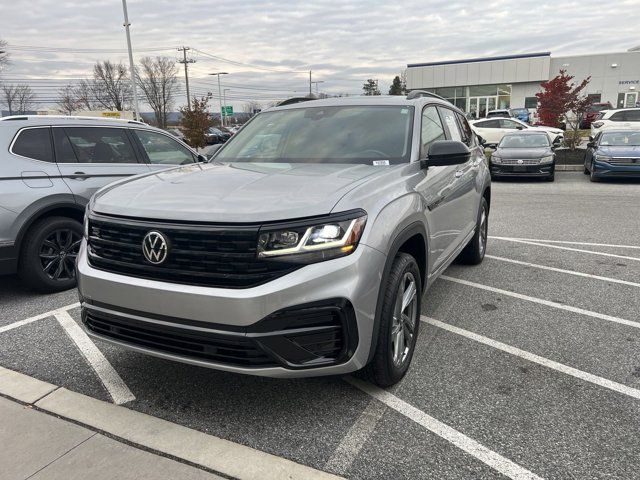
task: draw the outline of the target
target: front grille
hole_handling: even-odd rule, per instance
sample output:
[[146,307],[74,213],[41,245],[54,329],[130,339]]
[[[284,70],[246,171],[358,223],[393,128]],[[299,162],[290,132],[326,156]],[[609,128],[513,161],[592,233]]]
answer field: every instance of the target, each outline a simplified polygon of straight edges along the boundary
[[620,157],[613,157],[615,158],[611,158],[611,160],[607,162],[615,165],[634,166],[640,166],[640,158]]
[[[256,251],[259,226],[166,224],[102,217],[89,218],[88,260],[96,268],[116,273],[174,283],[227,288],[246,288],[256,286],[293,271],[298,265],[269,259],[258,259]],[[142,251],[143,237],[152,230],[161,232],[168,240],[169,245],[167,259],[158,266],[146,261]]]
[[132,345],[188,358],[207,360],[213,362],[248,367],[268,367],[277,365],[255,342],[241,335],[224,335],[216,333],[197,331],[191,331],[187,329],[170,327],[154,323],[138,321],[88,309],[83,309],[83,322],[90,331],[103,336]]
[[[507,165],[537,165],[540,163],[540,159],[520,159],[522,160],[514,159],[506,159],[502,158],[502,164]],[[522,161],[522,164],[517,162]]]

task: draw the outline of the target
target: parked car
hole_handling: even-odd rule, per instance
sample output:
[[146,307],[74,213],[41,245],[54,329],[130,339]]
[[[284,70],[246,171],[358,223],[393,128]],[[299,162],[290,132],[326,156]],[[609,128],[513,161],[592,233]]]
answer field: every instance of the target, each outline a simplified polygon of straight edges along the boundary
[[487,113],[485,118],[511,118],[512,116],[509,109],[497,109],[495,110],[489,110]]
[[584,173],[590,175],[591,181],[596,182],[603,178],[623,177],[628,178],[640,178],[640,129],[635,130],[605,130],[598,133],[587,145],[585,156]]
[[475,133],[483,138],[486,146],[492,147],[497,145],[505,134],[517,131],[531,130],[534,131],[541,131],[547,133],[551,142],[557,145],[561,144],[564,138],[564,133],[561,129],[542,126],[532,126],[513,118],[509,119],[503,118],[498,118],[494,119],[484,119],[471,122],[471,127]]
[[[98,191],[87,210],[86,233],[77,263],[83,324],[90,335],[139,351],[173,360],[240,373],[279,377],[300,377],[343,374],[364,368],[377,385],[388,386],[400,380],[409,368],[419,331],[422,293],[455,258],[477,265],[485,255],[490,201],[490,175],[484,154],[460,109],[426,92],[413,92],[407,97],[356,97],[319,100],[277,107],[261,112],[217,152],[212,163],[197,168],[188,167],[121,182]],[[109,241],[114,235],[120,239],[118,245]]]
[[215,144],[224,143],[231,137],[231,133],[224,132],[218,128],[210,127],[205,135],[208,144],[210,145]]
[[640,108],[627,108],[623,109],[606,110],[599,113],[596,119],[591,125],[591,136],[595,137],[599,132],[610,129],[640,129]]
[[510,110],[511,116],[512,117],[517,119],[521,121],[522,122],[529,124],[531,119],[530,111],[526,108],[515,108]]
[[596,119],[599,113],[605,110],[613,109],[613,107],[609,101],[604,103],[593,103],[588,109],[583,119],[580,124],[580,129],[589,129],[591,125]]
[[526,131],[506,133],[491,156],[490,161],[490,169],[492,178],[498,177],[531,176],[543,177],[549,181],[554,181],[555,163],[555,154],[548,135],[544,132],[532,130],[524,130]]
[[51,292],[75,287],[75,262],[82,236],[82,223],[85,207],[91,196],[100,188],[113,181],[137,174],[155,172],[176,165],[192,164],[205,159],[175,138],[161,130],[136,121],[81,117],[33,116],[14,116],[0,118],[0,274],[18,273],[21,279],[34,289]]

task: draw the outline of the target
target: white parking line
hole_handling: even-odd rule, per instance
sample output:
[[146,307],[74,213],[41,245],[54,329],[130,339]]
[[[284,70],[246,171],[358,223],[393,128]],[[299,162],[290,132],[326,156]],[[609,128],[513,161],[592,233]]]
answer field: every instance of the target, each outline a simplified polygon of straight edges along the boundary
[[607,277],[590,274],[569,270],[526,262],[492,255],[486,254],[484,258],[488,258],[501,261],[529,267],[547,270],[562,273],[598,280],[626,285],[634,287],[640,288],[640,283],[633,282]]
[[617,317],[604,314],[567,305],[530,296],[477,283],[457,278],[442,275],[438,278],[456,283],[512,297],[531,302],[559,309],[611,322],[617,323],[636,328],[640,328],[640,322],[636,322]]
[[535,363],[599,386],[627,395],[636,399],[640,399],[640,390],[603,378],[540,356],[503,343],[458,327],[454,326],[426,316],[421,316],[422,321],[494,348]]
[[31,323],[48,317],[53,316],[57,313],[69,310],[80,306],[80,303],[75,303],[56,309],[22,320],[0,327],[0,333],[2,333]]
[[640,261],[640,258],[603,252],[597,252],[589,250],[567,247],[556,245],[552,245],[531,241],[522,240],[513,238],[503,237],[491,237],[495,239],[518,243],[545,247],[578,252],[590,254],[623,259],[628,260],[636,261]]
[[121,378],[101,352],[82,329],[68,313],[67,311],[60,311],[55,313],[55,317],[90,365],[112,398],[115,404],[122,404],[134,400],[134,396]]
[[558,244],[579,245],[588,246],[609,247],[613,248],[636,249],[640,249],[640,246],[634,245],[629,245],[609,244],[588,242],[570,241],[539,239],[512,237],[490,236],[488,237],[492,239],[505,240],[518,240],[531,242],[554,243]]
[[349,469],[384,413],[386,408],[384,404],[372,399],[371,400],[355,422],[343,438],[325,465],[325,469],[329,471],[343,476]]
[[454,445],[495,470],[512,479],[535,479],[540,480],[540,477],[486,447],[478,442],[449,426],[432,417],[389,392],[355,378],[348,377],[344,379],[354,386],[378,400],[390,408],[410,419]]

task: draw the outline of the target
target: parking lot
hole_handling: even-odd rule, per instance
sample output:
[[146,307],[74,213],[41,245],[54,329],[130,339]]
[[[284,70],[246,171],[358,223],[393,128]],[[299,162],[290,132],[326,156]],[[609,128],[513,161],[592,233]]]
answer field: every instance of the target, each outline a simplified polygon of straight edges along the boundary
[[0,365],[76,391],[349,478],[453,479],[458,478],[637,478],[640,467],[640,277],[640,183],[592,183],[580,172],[558,172],[554,183],[534,181],[493,182],[487,259],[478,267],[452,265],[424,296],[420,337],[410,372],[402,382],[385,392],[354,377],[281,380],[235,375],[154,358],[99,342],[87,345],[77,333],[79,314],[76,291],[44,296],[26,291],[14,276],[0,279]]

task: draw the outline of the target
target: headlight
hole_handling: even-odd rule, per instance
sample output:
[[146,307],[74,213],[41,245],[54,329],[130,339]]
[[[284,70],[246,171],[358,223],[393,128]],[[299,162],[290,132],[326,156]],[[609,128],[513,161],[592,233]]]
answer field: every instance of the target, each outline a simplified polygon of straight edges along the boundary
[[264,226],[260,229],[257,248],[258,258],[269,258],[278,257],[279,260],[304,263],[311,263],[347,255],[353,252],[357,246],[365,226],[367,217],[364,211],[359,210],[355,212],[349,212],[313,222],[293,222],[289,225]]
[[611,157],[600,155],[596,154],[598,155],[595,155],[595,160],[598,161],[610,162],[611,161]]
[[85,210],[85,211],[83,223],[83,235],[85,239],[89,239],[89,217],[90,209],[88,204]]
[[540,161],[540,164],[548,164],[553,163],[554,159],[554,155],[550,155],[548,156],[542,157]]
[[498,164],[501,164],[502,162],[502,161],[501,157],[494,155],[492,155],[491,158],[491,162]]
[[592,127],[597,128],[599,128],[603,126],[604,124],[603,122],[597,121],[592,123]]

